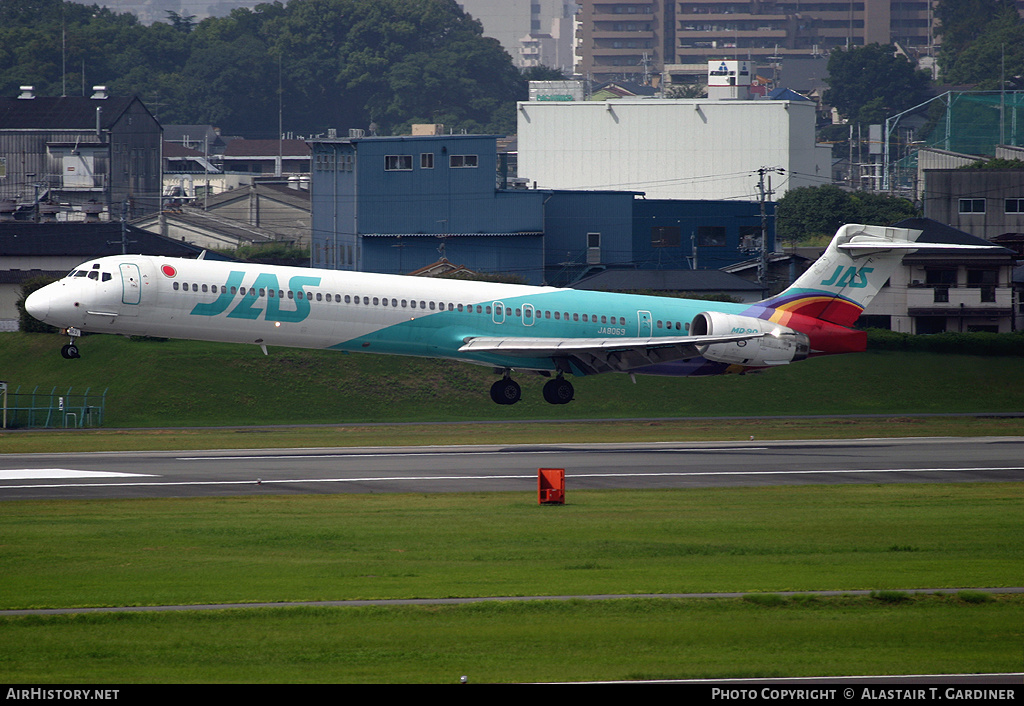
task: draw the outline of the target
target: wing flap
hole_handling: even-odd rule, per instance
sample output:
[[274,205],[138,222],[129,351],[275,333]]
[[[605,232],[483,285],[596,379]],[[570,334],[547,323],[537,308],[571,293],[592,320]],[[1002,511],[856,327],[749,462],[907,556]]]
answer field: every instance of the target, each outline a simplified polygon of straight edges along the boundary
[[525,358],[549,358],[559,361],[571,362],[588,374],[607,372],[624,372],[655,364],[698,357],[703,346],[719,343],[727,343],[758,338],[765,334],[735,334],[735,335],[681,336],[649,338],[566,338],[471,337],[465,340],[459,352],[492,353]]

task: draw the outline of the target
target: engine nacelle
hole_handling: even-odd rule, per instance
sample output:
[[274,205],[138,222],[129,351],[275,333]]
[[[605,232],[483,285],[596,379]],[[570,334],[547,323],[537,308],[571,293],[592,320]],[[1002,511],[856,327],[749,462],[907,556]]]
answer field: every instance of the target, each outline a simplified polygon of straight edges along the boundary
[[690,328],[690,335],[765,334],[758,338],[726,343],[717,343],[699,347],[700,354],[707,360],[755,367],[780,365],[806,359],[810,349],[808,337],[804,334],[772,322],[750,317],[714,312],[702,312],[693,319]]

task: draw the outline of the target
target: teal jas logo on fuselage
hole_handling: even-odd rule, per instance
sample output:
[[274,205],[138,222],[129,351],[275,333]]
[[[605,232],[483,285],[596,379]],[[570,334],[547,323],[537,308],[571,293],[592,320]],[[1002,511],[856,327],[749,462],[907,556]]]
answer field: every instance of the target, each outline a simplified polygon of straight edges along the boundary
[[866,288],[868,284],[867,274],[873,271],[873,268],[862,267],[859,269],[854,266],[845,266],[839,265],[829,279],[820,282],[820,286],[826,286],[860,288]]
[[[232,271],[219,296],[214,302],[197,304],[190,313],[191,315],[216,316],[226,312],[235,300],[240,299],[226,316],[230,318],[254,320],[263,315],[266,320],[295,323],[305,320],[310,314],[310,296],[304,292],[303,286],[318,286],[322,278],[299,275],[293,276],[289,279],[288,290],[280,290],[277,275],[265,273],[259,275],[248,289],[241,286],[245,276],[244,272]],[[287,297],[289,308],[282,311],[281,307]],[[293,303],[295,308],[290,308]],[[265,301],[265,312],[263,307]]]

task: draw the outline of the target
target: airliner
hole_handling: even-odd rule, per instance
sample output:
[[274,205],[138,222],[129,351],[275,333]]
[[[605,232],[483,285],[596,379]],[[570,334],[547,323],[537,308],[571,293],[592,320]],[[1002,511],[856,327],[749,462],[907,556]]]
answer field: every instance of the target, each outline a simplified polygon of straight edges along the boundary
[[207,260],[134,255],[108,256],[83,263],[63,278],[32,293],[24,303],[31,316],[62,329],[71,339],[60,351],[67,360],[81,357],[77,338],[87,332],[254,344],[264,351],[275,346],[442,358],[489,366],[502,376],[489,389],[493,401],[508,406],[520,400],[521,388],[511,375],[517,370],[548,376],[542,397],[553,405],[573,401],[576,390],[566,377],[618,372],[634,375],[701,376],[766,369],[814,356],[865,351],[867,334],[850,328],[907,252],[918,249],[987,247],[916,242],[922,231],[891,227],[850,224],[840,227],[822,256],[784,292],[756,303],[728,303],[546,287],[277,266]]

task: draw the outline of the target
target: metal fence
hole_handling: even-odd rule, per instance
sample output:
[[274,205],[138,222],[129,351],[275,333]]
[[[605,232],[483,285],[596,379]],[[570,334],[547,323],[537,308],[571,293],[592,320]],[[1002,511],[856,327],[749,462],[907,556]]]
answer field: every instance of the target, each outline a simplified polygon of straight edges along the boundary
[[13,392],[9,389],[3,393],[3,410],[4,428],[81,428],[102,426],[105,406],[106,389],[101,393],[92,393],[90,387],[83,392],[74,392],[72,387],[63,392],[54,386],[49,392],[41,391],[37,385],[31,392],[22,392],[19,385]]

